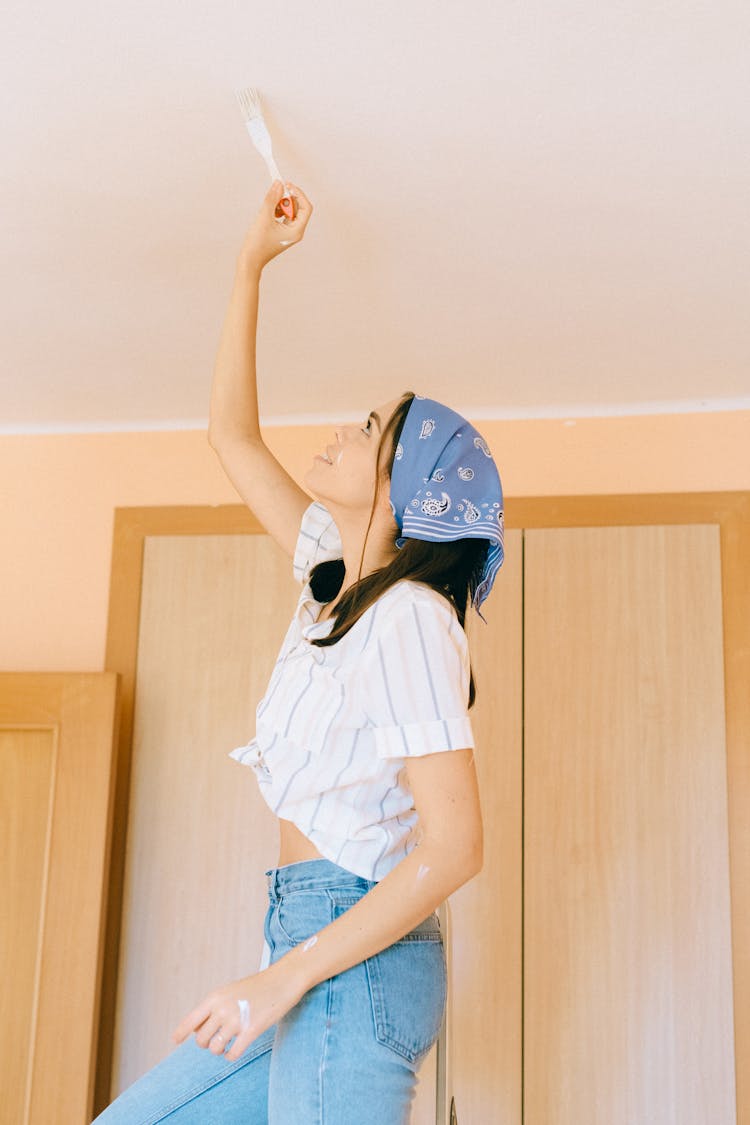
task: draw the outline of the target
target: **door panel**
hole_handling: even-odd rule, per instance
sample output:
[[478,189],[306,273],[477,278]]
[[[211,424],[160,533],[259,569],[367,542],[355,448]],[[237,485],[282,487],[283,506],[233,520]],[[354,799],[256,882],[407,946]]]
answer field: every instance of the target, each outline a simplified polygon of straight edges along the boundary
[[260,962],[267,891],[264,871],[277,860],[277,821],[260,796],[253,771],[226,757],[229,750],[246,742],[254,732],[256,701],[261,697],[288,624],[297,589],[287,558],[268,536],[150,536],[145,540],[135,699],[133,750],[126,854],[112,1090],[112,1099],[175,1047],[169,1033],[211,988],[256,970]]
[[[484,832],[484,865],[480,874],[450,896],[451,955],[448,1021],[449,1061],[447,1110],[453,1096],[459,1125],[521,1125],[521,1106],[522,818],[522,532],[515,530],[505,532],[505,561],[482,611],[486,624],[472,611],[466,617],[477,696],[471,712]],[[441,1113],[439,1125],[448,1125],[448,1113]]]
[[[469,618],[479,703],[473,713],[485,826],[485,871],[450,899],[455,943],[452,1079],[438,1122],[444,1125],[453,1092],[461,1125],[520,1120],[521,1090],[525,1081],[527,1121],[670,1125],[676,1120],[732,1121],[733,1072],[736,1063],[739,1120],[745,1122],[748,932],[747,761],[747,494],[512,498],[507,502],[507,528],[551,529],[526,531],[527,772],[506,753],[485,755],[490,744],[515,745],[502,709],[511,663],[482,655],[496,640],[494,607],[521,552],[513,546],[486,608],[490,628]],[[244,505],[219,508],[124,509],[116,512],[107,665],[122,673],[124,714],[118,811],[127,793],[143,537],[216,535],[255,539],[259,528]],[[100,1056],[100,1109],[106,1103],[114,1013],[125,810],[122,811],[113,868]],[[731,834],[736,1060],[732,1035],[725,809],[728,801]],[[721,709],[718,538],[721,537],[728,759],[723,760]],[[248,710],[217,743],[217,756],[250,734],[253,702],[265,685],[259,673]],[[656,534],[656,543],[613,549],[606,533],[628,530]],[[490,981],[480,972],[499,933],[498,976]],[[490,698],[495,717],[488,728],[502,730],[502,739],[486,739],[482,713]],[[660,542],[661,528],[640,525],[679,524],[678,539]],[[685,691],[696,698],[696,723],[686,720]],[[446,1052],[438,1056],[438,1091],[446,1087]],[[485,666],[492,666],[501,692],[486,689]],[[622,715],[639,723],[636,740],[626,735]],[[503,610],[503,636],[513,634],[512,610]],[[492,903],[500,910],[488,926],[482,911]],[[279,573],[288,575],[288,559],[278,554]],[[525,1079],[521,1071],[521,1044],[525,1026]],[[664,749],[664,728],[678,731]],[[694,668],[684,668],[685,652],[694,654]],[[606,535],[591,541],[594,524]],[[669,670],[679,673],[676,694]],[[487,1107],[487,1091],[500,1100]]]
[[98,1015],[105,888],[109,857],[118,677],[111,673],[86,674],[0,673],[0,963],[2,967],[2,1018],[0,1022],[0,1120],[17,1125],[82,1125],[91,1118],[94,1080],[93,1063]]
[[719,528],[695,525],[531,530],[525,533],[524,971],[524,1120],[528,1125],[680,1125],[732,1125],[736,1121]]

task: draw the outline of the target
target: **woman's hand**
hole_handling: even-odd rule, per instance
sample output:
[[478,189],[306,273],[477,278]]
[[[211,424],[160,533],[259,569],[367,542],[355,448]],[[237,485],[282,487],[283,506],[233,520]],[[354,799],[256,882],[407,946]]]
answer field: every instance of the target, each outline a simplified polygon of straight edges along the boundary
[[293,198],[293,209],[295,217],[291,220],[284,216],[279,204],[286,193],[283,183],[277,179],[272,185],[267,194],[252,226],[245,237],[240,256],[241,261],[260,270],[271,260],[290,246],[301,241],[313,209],[311,204],[300,188],[288,183],[289,193]]
[[197,1044],[218,1056],[224,1053],[229,1040],[237,1036],[225,1057],[232,1061],[238,1058],[261,1033],[274,1024],[299,1001],[307,989],[286,961],[282,958],[264,970],[214,990],[182,1020],[172,1034],[175,1043],[181,1043],[194,1029]]

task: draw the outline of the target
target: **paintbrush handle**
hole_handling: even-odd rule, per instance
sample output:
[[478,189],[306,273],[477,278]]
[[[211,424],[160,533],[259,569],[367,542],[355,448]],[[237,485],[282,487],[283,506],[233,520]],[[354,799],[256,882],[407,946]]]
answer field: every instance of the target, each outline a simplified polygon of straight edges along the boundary
[[295,197],[291,195],[285,195],[278,204],[284,214],[289,220],[293,220],[296,216],[297,205]]
[[[278,205],[288,219],[293,220],[296,214],[296,205],[292,196],[285,194],[280,201]],[[269,173],[273,181],[278,180],[284,183],[283,179],[272,154],[264,154]]]
[[284,182],[281,174],[273,156],[272,153],[263,153],[272,182],[277,179]]
[[[260,102],[260,97],[256,89],[250,88],[237,92],[237,97],[244,117],[247,130],[255,146],[264,158],[272,181],[278,180],[284,183],[283,179],[273,156],[271,137],[263,117]],[[278,205],[289,220],[293,220],[296,215],[296,204],[293,198],[288,194],[284,194]]]

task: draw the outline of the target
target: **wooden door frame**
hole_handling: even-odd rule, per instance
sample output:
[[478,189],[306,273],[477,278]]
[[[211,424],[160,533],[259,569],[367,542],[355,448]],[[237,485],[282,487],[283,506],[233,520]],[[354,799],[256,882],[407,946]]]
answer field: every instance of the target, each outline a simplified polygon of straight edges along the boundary
[[[506,498],[505,525],[510,529],[669,524],[714,524],[720,527],[724,652],[729,843],[737,1111],[737,1125],[750,1125],[750,492],[726,492]],[[121,721],[116,763],[108,916],[103,969],[95,1110],[97,1114],[109,1102],[128,805],[131,766],[134,702],[144,541],[148,536],[260,534],[264,529],[243,504],[216,506],[118,508],[115,513],[105,668],[121,676]]]

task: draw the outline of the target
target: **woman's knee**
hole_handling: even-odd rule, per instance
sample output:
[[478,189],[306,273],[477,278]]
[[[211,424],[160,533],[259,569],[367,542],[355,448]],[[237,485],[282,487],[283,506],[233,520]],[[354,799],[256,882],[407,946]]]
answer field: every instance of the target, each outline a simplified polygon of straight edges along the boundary
[[268,1077],[275,1027],[271,1027],[255,1040],[237,1060],[230,1061],[199,1046],[192,1035],[120,1094],[95,1120],[91,1125],[154,1125],[168,1119],[170,1125],[204,1125],[208,1121],[230,1125],[240,1119],[247,1125],[267,1125]]

